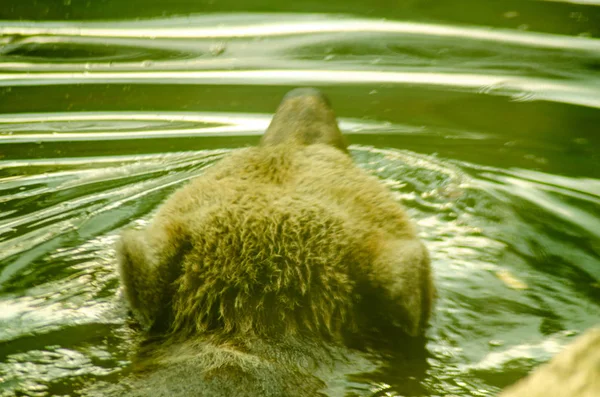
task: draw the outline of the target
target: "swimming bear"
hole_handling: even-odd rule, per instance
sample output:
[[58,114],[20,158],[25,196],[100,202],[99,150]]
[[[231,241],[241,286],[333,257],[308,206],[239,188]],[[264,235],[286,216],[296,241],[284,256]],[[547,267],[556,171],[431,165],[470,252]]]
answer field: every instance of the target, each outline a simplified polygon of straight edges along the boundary
[[169,197],[144,230],[125,230],[117,246],[119,276],[128,306],[150,341],[135,376],[129,379],[128,394],[139,396],[305,396],[322,395],[325,383],[319,378],[318,369],[335,358],[337,348],[360,349],[386,335],[422,339],[430,317],[435,293],[429,256],[405,211],[377,178],[355,166],[328,99],[317,89],[299,88],[286,94],[258,146],[234,151]]

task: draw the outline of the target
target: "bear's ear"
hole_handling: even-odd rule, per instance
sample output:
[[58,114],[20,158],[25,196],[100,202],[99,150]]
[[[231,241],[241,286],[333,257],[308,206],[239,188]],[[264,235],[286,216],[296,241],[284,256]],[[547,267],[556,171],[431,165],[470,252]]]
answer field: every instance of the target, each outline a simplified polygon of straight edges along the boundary
[[145,330],[150,330],[154,325],[164,304],[164,286],[160,282],[156,269],[156,264],[152,263],[152,258],[150,250],[144,240],[144,232],[130,230],[124,232],[117,245],[118,270],[125,297],[135,318]]
[[347,153],[347,144],[344,137],[339,129],[335,114],[326,96],[316,89],[312,88],[300,88],[291,91],[284,97],[275,114],[267,130],[260,141],[262,146],[285,144],[295,144],[300,145],[323,144],[333,146]]
[[416,337],[424,334],[432,309],[435,293],[432,278],[429,255],[423,244],[418,239],[410,239],[402,240],[396,239],[381,242],[379,247],[378,254],[372,264],[370,276],[371,288],[377,291],[374,295],[381,301],[375,303],[378,308],[378,313],[387,323],[403,330],[409,336]]

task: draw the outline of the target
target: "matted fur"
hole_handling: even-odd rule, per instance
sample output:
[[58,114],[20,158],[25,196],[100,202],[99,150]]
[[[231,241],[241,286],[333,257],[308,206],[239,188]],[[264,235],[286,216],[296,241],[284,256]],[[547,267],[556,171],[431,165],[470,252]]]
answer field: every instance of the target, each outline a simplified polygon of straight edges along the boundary
[[[428,274],[426,253],[415,239],[414,230],[405,213],[379,181],[356,167],[348,156],[333,147],[318,144],[308,146],[282,145],[248,148],[233,154],[174,194],[163,206],[147,230],[125,233],[119,251],[121,275],[127,296],[140,322],[150,329],[157,321],[170,322],[162,325],[174,331],[274,334],[284,332],[316,332],[333,337],[340,336],[341,331],[355,329],[358,324],[356,309],[361,287],[386,288],[405,312],[404,327],[410,334],[419,333],[429,309],[429,290]],[[380,263],[388,246],[400,244],[394,255]],[[413,263],[401,264],[407,254]],[[402,244],[411,249],[403,253]],[[415,249],[423,251],[414,258]]]

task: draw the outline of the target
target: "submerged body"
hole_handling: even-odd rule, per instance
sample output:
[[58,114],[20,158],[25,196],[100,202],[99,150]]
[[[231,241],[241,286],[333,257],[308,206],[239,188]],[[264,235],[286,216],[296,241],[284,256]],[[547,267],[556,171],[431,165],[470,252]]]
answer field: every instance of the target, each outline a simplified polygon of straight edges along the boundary
[[125,295],[135,317],[149,335],[159,337],[144,354],[138,374],[128,379],[131,395],[173,395],[304,396],[317,395],[325,386],[317,374],[319,366],[332,364],[340,347],[364,348],[368,340],[386,335],[422,337],[430,314],[434,293],[428,254],[403,210],[379,181],[354,165],[328,102],[317,90],[301,89],[287,94],[259,146],[236,151],[174,194],[164,203],[146,230],[124,232],[118,247],[119,268]]

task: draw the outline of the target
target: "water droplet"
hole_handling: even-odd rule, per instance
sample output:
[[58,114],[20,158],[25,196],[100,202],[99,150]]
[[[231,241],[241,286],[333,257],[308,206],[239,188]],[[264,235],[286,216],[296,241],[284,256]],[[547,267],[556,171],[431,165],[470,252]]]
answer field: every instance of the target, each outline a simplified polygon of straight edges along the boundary
[[209,48],[209,53],[210,51],[211,55],[216,56],[220,55],[225,52],[226,48],[226,46],[224,42],[216,42],[218,43],[213,43]]
[[336,56],[331,54],[326,56],[325,56],[324,60],[327,61],[333,60],[335,57]]
[[150,60],[145,60],[141,63],[142,67],[146,68],[152,66],[153,64],[154,63]]
[[523,157],[526,159],[534,162],[541,165],[544,165],[548,163],[548,161],[547,159],[543,157],[539,157],[532,154],[527,154]]
[[574,19],[578,22],[587,22],[589,18],[585,16],[584,16],[582,12],[571,12],[569,16],[570,18]]

